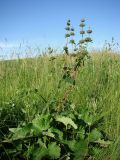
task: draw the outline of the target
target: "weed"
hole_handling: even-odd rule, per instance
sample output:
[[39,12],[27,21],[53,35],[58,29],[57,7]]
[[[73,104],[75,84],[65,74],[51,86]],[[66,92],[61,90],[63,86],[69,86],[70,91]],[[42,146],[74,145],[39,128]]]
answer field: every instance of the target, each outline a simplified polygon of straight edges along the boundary
[[0,81],[2,85],[0,95],[1,100],[0,117],[1,120],[0,125],[0,159],[31,159],[35,160],[42,159],[73,159],[75,160],[94,159],[98,160],[103,159],[119,159],[119,137],[120,127],[119,105],[120,97],[119,82],[120,75],[119,77],[120,60],[118,55],[92,55],[90,59],[89,53],[87,49],[87,44],[92,41],[90,35],[92,31],[91,31],[90,27],[87,31],[88,35],[85,39],[84,29],[85,23],[84,25],[85,20],[82,18],[80,27],[82,27],[80,32],[84,43],[72,43],[70,42],[75,38],[73,33],[74,31],[70,21],[67,21],[71,30],[66,30],[71,37],[66,37],[66,47],[71,43],[72,47],[79,47],[74,53],[74,56],[71,54],[56,56],[52,56],[53,49],[49,48],[46,52],[49,52],[50,56],[42,56],[37,59],[27,59],[16,61],[1,62],[0,64],[2,68],[2,77]]

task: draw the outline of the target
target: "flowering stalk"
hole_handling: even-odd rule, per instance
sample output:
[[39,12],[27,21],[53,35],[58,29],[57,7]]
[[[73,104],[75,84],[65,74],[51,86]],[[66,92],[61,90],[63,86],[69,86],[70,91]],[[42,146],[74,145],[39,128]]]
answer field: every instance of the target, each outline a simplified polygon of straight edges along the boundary
[[79,41],[80,45],[84,44],[84,42],[85,42],[83,38],[84,38],[85,30],[84,32],[85,22],[84,24],[85,20],[86,19],[81,19],[80,28],[81,26],[80,34],[82,35],[82,39]]
[[74,35],[75,37],[74,28],[72,26],[70,34],[71,38],[70,42],[72,46],[72,50],[73,52],[73,47],[75,44]]
[[71,22],[72,21],[68,20],[66,25],[67,25],[65,29],[66,31],[65,37],[66,39],[66,46],[64,48],[65,53],[68,54],[68,38],[70,37],[70,33],[68,32],[70,32],[70,28]]
[[85,40],[87,43],[92,42],[91,36],[90,36],[92,32],[92,30],[90,28],[90,26],[88,30],[87,29],[88,37],[85,38]]

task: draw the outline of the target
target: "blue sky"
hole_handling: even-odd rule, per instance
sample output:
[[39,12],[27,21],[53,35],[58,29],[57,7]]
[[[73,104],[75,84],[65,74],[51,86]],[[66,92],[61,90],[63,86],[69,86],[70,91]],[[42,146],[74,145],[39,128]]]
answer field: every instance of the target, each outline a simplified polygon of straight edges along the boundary
[[24,42],[26,44],[36,46],[36,45],[42,48],[46,47],[46,46],[50,45],[54,47],[62,47],[65,43],[65,37],[64,39],[65,30],[64,30],[67,19],[71,19],[73,25],[76,30],[77,37],[75,38],[79,39],[79,26],[80,20],[83,16],[86,20],[86,24],[90,25],[93,30],[93,38],[94,42],[93,46],[97,47],[101,46],[104,42],[106,40],[110,41],[113,36],[116,40],[116,41],[120,42],[120,0],[62,0],[0,0],[0,47],[6,48],[4,47],[10,48],[15,47]]

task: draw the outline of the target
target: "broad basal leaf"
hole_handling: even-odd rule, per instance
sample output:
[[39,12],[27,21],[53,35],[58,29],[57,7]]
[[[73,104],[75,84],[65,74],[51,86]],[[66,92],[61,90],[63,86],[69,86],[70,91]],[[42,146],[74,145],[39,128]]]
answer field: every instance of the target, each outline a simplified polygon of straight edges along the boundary
[[49,132],[43,132],[42,134],[49,137],[54,138],[55,138],[55,135],[52,133],[48,131]]
[[107,146],[111,144],[111,141],[107,140],[109,141],[105,141],[103,138],[102,140],[100,139],[94,142],[100,144],[101,147],[109,147]]
[[56,117],[56,121],[63,123],[67,128],[68,123],[70,125],[75,129],[77,129],[77,126],[71,118],[63,116],[58,116]]
[[99,140],[102,136],[102,134],[100,133],[101,132],[96,129],[95,129],[93,130],[89,133],[89,139],[88,137],[89,141],[89,142],[93,142]]
[[34,118],[32,122],[33,126],[33,132],[34,134],[38,134],[41,133],[41,132],[46,130],[50,128],[50,124],[51,120],[49,116],[50,115],[40,115],[36,116],[35,120]]
[[56,143],[57,142],[53,142],[49,144],[48,147],[48,154],[51,158],[52,159],[58,159],[60,156],[61,149],[60,148]]
[[43,147],[39,148],[37,148],[33,150],[32,155],[32,159],[35,160],[41,160],[47,156],[48,154],[48,149]]
[[75,149],[76,148],[74,152],[74,157],[75,155],[74,160],[84,160],[88,153],[88,144],[87,140],[82,140],[78,141],[75,145]]
[[10,128],[9,130],[13,133],[12,138],[14,140],[25,138],[27,136],[31,134],[31,130],[32,124],[30,123],[28,124],[27,125],[20,128]]
[[64,144],[67,144],[71,151],[73,152],[74,156],[74,160],[84,160],[84,159],[88,152],[88,144],[87,140],[81,140],[79,141],[73,140],[69,141],[64,141]]
[[51,131],[53,134],[54,132],[55,138],[59,138],[59,140],[63,140],[63,132],[55,128],[52,127],[48,130]]
[[[49,144],[48,143],[48,147],[49,148],[45,147],[46,146],[42,144],[43,145],[39,145],[41,146],[35,149],[34,150],[32,156],[33,159],[36,160],[48,159],[49,156],[49,159],[58,159],[60,156],[61,149],[60,148],[56,143],[57,142],[53,142]],[[41,144],[41,143],[39,140],[39,144]]]

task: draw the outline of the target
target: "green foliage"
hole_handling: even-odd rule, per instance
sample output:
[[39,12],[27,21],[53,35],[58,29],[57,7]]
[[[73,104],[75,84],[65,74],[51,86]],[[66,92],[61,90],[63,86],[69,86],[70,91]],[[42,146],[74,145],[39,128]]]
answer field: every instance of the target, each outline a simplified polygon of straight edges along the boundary
[[32,155],[33,159],[37,160],[40,159],[40,160],[43,159],[47,158],[52,159],[58,159],[60,156],[60,147],[55,143],[57,142],[53,142],[49,144],[48,143],[48,147],[45,146],[42,141],[39,140],[38,143],[39,141],[39,145],[43,145],[39,148],[35,148],[32,153],[34,153]]
[[57,116],[56,119],[56,121],[63,123],[66,127],[66,129],[68,125],[70,125],[75,129],[77,129],[77,125],[75,124],[71,118],[63,116]]
[[[119,159],[119,142],[117,138],[117,134],[119,137],[119,124],[116,123],[119,122],[119,113],[118,115],[119,107],[119,64],[119,56],[115,55],[114,59],[111,57],[114,55],[94,55],[91,59],[87,59],[87,52],[85,57],[82,55],[86,54],[81,52],[79,54],[72,58],[75,63],[70,62],[70,64],[67,64],[63,57],[59,57],[59,61],[57,58],[51,63],[57,63],[56,68],[58,68],[56,78],[60,75],[64,75],[65,70],[69,70],[70,75],[72,76],[73,67],[78,66],[78,58],[84,59],[85,61],[84,67],[81,61],[77,76],[75,79],[76,82],[69,94],[66,100],[64,94],[66,87],[72,83],[66,82],[63,78],[62,80],[65,84],[63,82],[59,90],[57,87],[58,83],[56,83],[56,93],[52,89],[52,95],[47,96],[48,87],[47,82],[49,75],[45,74],[44,80],[47,86],[46,93],[46,97],[43,93],[45,85],[40,89],[35,88],[29,89],[31,88],[22,89],[16,92],[12,97],[9,102],[6,102],[4,108],[1,108],[1,120],[0,124],[2,133],[4,133],[1,137],[1,145],[0,150],[2,159],[14,158],[15,159],[34,159],[35,155],[37,160],[38,152],[44,158],[48,159],[52,159],[48,153],[48,145],[55,142],[58,147],[60,147],[60,158],[64,157],[67,158],[74,159],[76,154],[71,147],[70,144],[74,146],[78,142],[82,144],[84,140],[85,142],[89,142],[85,150],[84,154],[86,159],[94,158],[99,160],[109,158],[107,157],[112,157],[112,159]],[[57,116],[65,117],[69,118],[76,124],[78,128],[76,129],[69,124],[68,123],[67,127],[61,122],[56,121]],[[52,75],[52,80],[54,83],[62,77],[55,80],[54,77],[55,71]],[[42,72],[41,67],[38,67],[40,73],[45,73],[45,67]],[[3,125],[7,126],[7,135],[3,127],[2,129]],[[108,132],[110,138],[114,141],[111,143],[108,137]],[[43,63],[52,65],[48,58],[47,63]],[[51,69],[49,65],[48,65],[49,73],[51,73]],[[45,109],[44,115],[41,115],[43,109]],[[41,83],[39,85],[43,84],[42,79],[39,79]],[[45,122],[45,124],[42,122],[42,118]],[[113,94],[115,90],[116,90],[116,94]],[[46,127],[46,131],[45,129],[44,124]],[[45,119],[43,118],[45,114]],[[40,64],[42,63],[40,60]],[[34,114],[34,110],[36,110]],[[35,124],[34,126],[33,121]],[[106,132],[107,134],[103,133]]]
[[[28,159],[32,160],[45,159],[64,159],[79,160],[77,159],[85,160],[94,159],[98,160],[103,159],[119,159],[119,113],[119,86],[119,60],[119,56],[113,58],[107,55],[89,57],[88,51],[85,45],[85,36],[83,42],[78,48],[74,55],[68,55],[68,47],[66,46],[67,55],[51,57],[47,56],[38,60],[36,58],[33,63],[32,60],[15,62],[14,65],[10,61],[8,67],[6,62],[5,66],[9,68],[4,70],[7,74],[8,79],[4,76],[2,84],[9,87],[8,92],[11,87],[16,91],[10,98],[9,94],[5,92],[6,97],[2,100],[0,111],[0,159]],[[6,72],[13,66],[12,78],[10,78],[11,72]],[[84,23],[85,19],[80,21]],[[70,20],[67,25],[70,26]],[[51,52],[52,49],[47,49]],[[92,31],[89,31],[88,34]],[[9,99],[5,98],[9,97]]]
[[[89,154],[89,150],[91,150],[91,146],[89,149],[89,145],[97,144],[101,144],[102,147],[106,146],[104,145],[109,145],[110,142],[107,142],[103,140],[104,136],[101,131],[94,126],[94,122],[89,123],[89,120],[85,120],[79,117],[79,113],[77,113],[73,111],[69,108],[67,111],[67,116],[62,116],[63,113],[64,115],[64,111],[57,113],[54,111],[57,114],[48,114],[38,115],[33,119],[31,123],[22,124],[21,127],[15,128],[11,128],[9,129],[11,133],[10,134],[8,138],[2,142],[4,148],[6,143],[10,145],[11,144],[14,146],[15,143],[15,147],[13,147],[14,153],[10,153],[8,148],[5,148],[8,150],[9,156],[10,158],[14,157],[18,158],[17,149],[18,148],[20,144],[22,144],[21,149],[19,152],[20,155],[25,155],[21,157],[23,158],[25,156],[26,158],[30,158],[34,157],[34,159],[40,159],[44,158],[57,159],[69,153],[69,158],[77,160],[79,156],[81,160],[83,159],[90,156]],[[71,112],[73,112],[72,118],[69,117]],[[83,127],[84,132],[80,132]],[[65,149],[66,153],[64,151]]]
[[[80,159],[82,160],[91,158],[94,158],[93,148],[104,148],[109,147],[110,143],[109,139],[106,139],[106,134],[99,128],[101,123],[103,122],[103,117],[99,117],[98,119],[93,119],[93,114],[92,109],[88,109],[84,107],[77,109],[79,104],[75,104],[70,98],[70,94],[75,90],[76,86],[76,80],[79,70],[85,64],[83,63],[88,57],[88,52],[86,48],[82,45],[81,50],[79,50],[74,58],[73,63],[67,64],[66,60],[62,71],[63,75],[61,80],[60,78],[60,84],[59,89],[61,89],[63,83],[65,82],[66,89],[63,92],[63,96],[59,99],[55,98],[54,95],[46,101],[43,97],[42,98],[39,94],[37,89],[26,91],[24,93],[18,94],[20,99],[21,105],[22,103],[21,111],[26,114],[26,112],[30,114],[24,119],[26,120],[11,128],[9,125],[9,131],[7,136],[2,139],[0,150],[1,150],[1,154],[2,160],[9,156],[9,159],[15,158],[16,159],[36,159],[34,160],[41,159],[63,159],[63,158],[76,160]],[[44,102],[43,108],[41,112],[37,111],[32,114],[32,110],[30,108],[34,105],[31,102],[31,94],[37,102],[39,97],[41,97]],[[31,113],[33,116],[29,117]],[[24,106],[26,106],[26,111]],[[10,148],[7,146],[11,146]],[[68,57],[71,58],[71,56]]]
[[50,128],[50,124],[51,118],[49,115],[43,115],[45,116],[41,115],[38,115],[35,117],[36,118],[32,120],[33,128],[34,129],[33,132],[35,135],[41,133],[41,132],[46,130]]

